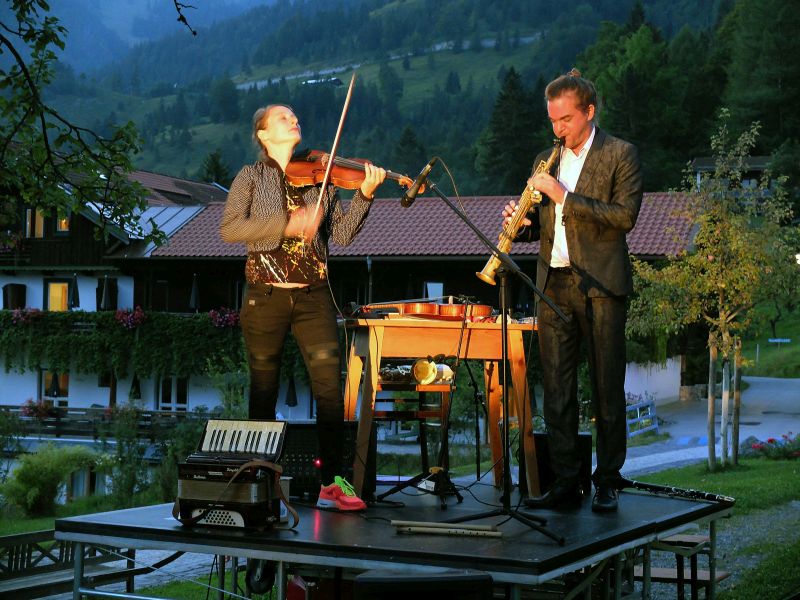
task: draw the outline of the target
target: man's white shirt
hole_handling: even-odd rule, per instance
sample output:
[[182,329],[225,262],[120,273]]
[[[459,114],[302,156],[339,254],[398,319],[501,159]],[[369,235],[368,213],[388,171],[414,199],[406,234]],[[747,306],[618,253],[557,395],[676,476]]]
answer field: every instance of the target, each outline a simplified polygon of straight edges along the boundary
[[[573,192],[577,183],[587,155],[595,136],[596,129],[593,125],[591,134],[577,154],[570,149],[562,149],[558,173],[558,181],[568,189],[564,196],[565,200],[568,192]],[[556,268],[565,267],[570,265],[565,229],[563,222],[563,214],[564,202],[555,205],[554,241],[550,261],[550,266]]]

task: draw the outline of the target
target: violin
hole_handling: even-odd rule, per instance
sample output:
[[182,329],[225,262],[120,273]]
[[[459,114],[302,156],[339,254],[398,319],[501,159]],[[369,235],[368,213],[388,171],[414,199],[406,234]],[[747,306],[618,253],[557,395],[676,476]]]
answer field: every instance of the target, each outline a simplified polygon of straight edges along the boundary
[[[317,150],[311,150],[305,153],[292,158],[285,170],[286,179],[289,184],[295,187],[313,186],[323,182],[330,154]],[[335,156],[330,175],[330,183],[337,187],[350,190],[359,188],[365,179],[365,164],[371,162],[364,159],[349,159]],[[396,181],[404,187],[409,187],[414,183],[410,177],[387,170],[386,177]],[[424,193],[424,185],[420,187],[419,193]]]
[[432,302],[420,302],[410,301],[399,303],[380,303],[368,305],[361,307],[362,312],[367,313],[381,309],[395,309],[399,315],[444,320],[454,320],[476,322],[481,322],[491,317],[492,307],[488,305],[476,304],[440,304]]

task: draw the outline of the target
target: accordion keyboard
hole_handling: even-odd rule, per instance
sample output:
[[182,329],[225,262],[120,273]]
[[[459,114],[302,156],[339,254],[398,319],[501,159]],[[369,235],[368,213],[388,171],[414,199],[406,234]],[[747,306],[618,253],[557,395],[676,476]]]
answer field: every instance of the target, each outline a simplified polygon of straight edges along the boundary
[[278,460],[282,450],[286,429],[286,421],[237,420],[209,419],[198,448],[187,460],[187,462],[207,461],[230,462],[258,459],[273,461]]

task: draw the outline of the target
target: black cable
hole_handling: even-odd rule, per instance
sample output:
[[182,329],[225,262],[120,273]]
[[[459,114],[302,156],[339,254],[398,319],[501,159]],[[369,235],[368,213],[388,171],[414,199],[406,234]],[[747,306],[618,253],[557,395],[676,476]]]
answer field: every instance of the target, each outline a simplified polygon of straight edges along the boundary
[[209,595],[211,588],[211,581],[215,566],[217,565],[218,555],[215,554],[210,569],[206,589],[206,600],[209,600]]

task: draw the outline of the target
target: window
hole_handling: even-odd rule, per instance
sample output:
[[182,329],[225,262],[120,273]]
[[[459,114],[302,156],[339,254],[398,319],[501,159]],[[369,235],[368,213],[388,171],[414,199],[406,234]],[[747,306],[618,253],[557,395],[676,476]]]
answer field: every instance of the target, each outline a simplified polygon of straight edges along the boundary
[[98,387],[103,388],[111,388],[112,376],[110,371],[104,371],[98,375]]
[[44,217],[41,211],[34,209],[26,209],[26,221],[25,232],[26,238],[44,238]]
[[8,283],[3,286],[3,309],[9,310],[14,309],[22,309],[26,307],[26,302],[27,288],[25,284],[13,283]]
[[156,410],[181,412],[185,412],[188,407],[188,378],[182,377],[166,377],[157,382],[156,397]]
[[242,308],[245,291],[246,282],[242,280],[238,280],[234,282],[234,300],[233,306],[238,309]]
[[444,283],[440,282],[425,282],[424,297],[428,299],[434,300],[441,299],[444,295]]
[[169,310],[169,284],[168,280],[158,279],[154,282],[151,304],[152,309],[158,311],[165,311]]
[[52,311],[67,311],[69,308],[69,294],[70,282],[66,279],[46,279],[44,289],[44,309]]
[[60,217],[62,216],[56,217],[55,224],[55,228],[56,234],[64,234],[69,233],[70,229],[70,216],[68,213],[66,216]]
[[41,375],[42,388],[41,389],[41,397],[47,401],[51,401],[54,407],[62,407],[66,408],[68,406],[69,386],[69,373],[59,373],[48,370],[42,370]]
[[118,283],[117,278],[103,277],[97,280],[98,284],[96,290],[96,304],[97,310],[116,310],[118,306]]

